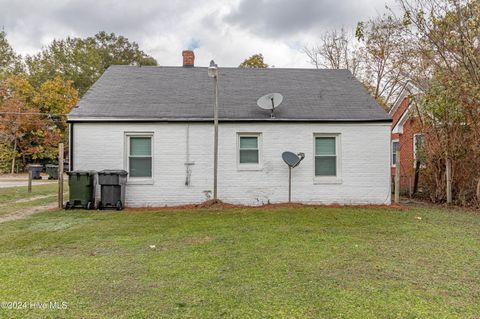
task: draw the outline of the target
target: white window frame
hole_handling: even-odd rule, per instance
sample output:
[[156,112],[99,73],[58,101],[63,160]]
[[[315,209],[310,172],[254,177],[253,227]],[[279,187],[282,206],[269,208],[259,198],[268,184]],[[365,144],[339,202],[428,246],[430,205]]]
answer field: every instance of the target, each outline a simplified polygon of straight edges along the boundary
[[124,145],[124,169],[129,173],[130,173],[129,168],[130,146],[130,137],[149,137],[151,140],[151,149],[152,167],[151,172],[152,170],[152,177],[130,177],[130,174],[127,177],[127,184],[154,184],[155,169],[154,146],[154,132],[125,132]]
[[[343,182],[342,177],[342,162],[341,133],[314,133],[313,138],[313,154],[312,158],[313,164],[313,180],[314,184],[340,184]],[[336,176],[315,176],[316,140],[317,137],[331,137],[335,138],[336,164]]]
[[[394,143],[398,143],[399,147],[400,146],[400,142],[399,139],[393,139],[392,141],[391,139],[391,144],[390,148],[391,154],[391,159],[390,164],[391,162],[391,167],[396,167],[396,163],[393,162],[393,157],[394,151],[393,147]],[[398,158],[395,159],[398,161]]]
[[[262,133],[256,132],[237,132],[237,140],[236,153],[237,171],[248,171],[263,170],[263,148]],[[258,159],[258,163],[240,163],[240,137],[257,137]]]
[[[422,133],[417,133],[413,134],[413,165],[415,169],[417,158],[417,136],[423,136],[424,142],[425,144],[425,135]],[[424,168],[425,166],[424,162],[423,164],[420,165],[420,167]]]

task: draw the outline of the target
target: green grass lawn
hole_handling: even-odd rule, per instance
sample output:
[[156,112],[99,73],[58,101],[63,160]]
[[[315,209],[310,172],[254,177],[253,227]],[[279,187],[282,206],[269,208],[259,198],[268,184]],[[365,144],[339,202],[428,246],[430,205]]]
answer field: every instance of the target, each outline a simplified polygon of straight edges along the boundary
[[[3,215],[7,215],[13,212],[21,211],[36,206],[44,205],[55,202],[57,199],[57,192],[58,184],[39,185],[32,185],[32,193],[28,193],[28,187],[24,186],[3,188],[0,188],[0,217]],[[67,192],[69,186],[65,182],[64,188]],[[67,193],[64,197],[68,198]]]
[[[14,202],[20,200],[27,199],[39,196],[54,195],[58,194],[57,193],[58,186],[58,183],[48,184],[42,185],[34,184],[32,187],[32,192],[28,194],[28,187],[26,186],[0,188],[0,204],[4,204]],[[65,183],[65,187],[68,185]]]
[[18,301],[30,303],[67,302],[67,310],[31,309],[0,309],[0,318],[146,318],[169,317],[210,318],[446,318],[478,318],[480,313],[480,215],[439,209],[331,208],[280,208],[271,210],[245,209],[144,212],[122,212],[56,211],[34,215],[26,219],[0,224],[0,301]]

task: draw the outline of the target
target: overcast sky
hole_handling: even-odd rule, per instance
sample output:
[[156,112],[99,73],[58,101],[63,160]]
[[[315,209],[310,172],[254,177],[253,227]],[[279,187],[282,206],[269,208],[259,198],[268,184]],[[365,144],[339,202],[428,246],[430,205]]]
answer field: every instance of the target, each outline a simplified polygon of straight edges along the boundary
[[197,66],[206,66],[213,57],[219,66],[237,66],[247,57],[256,53],[263,53],[266,62],[277,67],[310,67],[300,50],[306,44],[314,44],[322,31],[343,26],[353,30],[357,22],[385,12],[385,5],[394,6],[394,0],[181,0],[144,0],[138,1],[106,0],[0,0],[0,22],[7,34],[8,39],[15,50],[23,55],[35,53],[53,40],[71,36],[87,37],[102,30],[123,35],[138,43],[143,50],[157,59],[159,65],[181,65],[181,50],[194,48]]

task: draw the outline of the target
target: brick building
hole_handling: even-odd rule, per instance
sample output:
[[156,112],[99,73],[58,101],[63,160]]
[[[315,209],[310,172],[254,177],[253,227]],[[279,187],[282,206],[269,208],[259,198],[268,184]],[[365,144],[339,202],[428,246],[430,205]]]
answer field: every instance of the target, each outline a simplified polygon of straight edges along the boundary
[[[393,182],[396,171],[396,166],[399,161],[400,169],[400,187],[401,193],[408,193],[413,191],[413,187],[415,180],[415,168],[416,162],[419,157],[419,153],[420,147],[424,141],[424,136],[421,131],[420,125],[418,118],[414,116],[417,109],[416,98],[422,91],[410,81],[403,88],[400,94],[389,113],[393,119],[391,129],[391,173]],[[400,149],[400,159],[398,159],[398,154],[397,149]]]

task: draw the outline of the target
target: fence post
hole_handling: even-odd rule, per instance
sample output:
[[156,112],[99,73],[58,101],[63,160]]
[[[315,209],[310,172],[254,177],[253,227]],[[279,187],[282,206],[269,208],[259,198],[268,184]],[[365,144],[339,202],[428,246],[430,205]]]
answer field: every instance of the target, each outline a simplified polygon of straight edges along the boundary
[[28,168],[28,193],[31,193],[32,191],[32,172],[30,168]]
[[58,208],[63,208],[63,177],[64,171],[63,167],[64,157],[64,144],[60,142],[59,147],[59,154],[58,159],[59,163],[58,168]]
[[446,190],[447,204],[451,204],[452,202],[452,183],[451,160],[447,158],[446,163]]
[[477,182],[476,194],[476,198],[479,203],[480,201],[480,177]]
[[400,201],[400,170],[400,148],[398,143],[397,145],[396,154],[395,172],[395,176],[394,183],[395,181],[394,193],[394,201],[397,205]]

